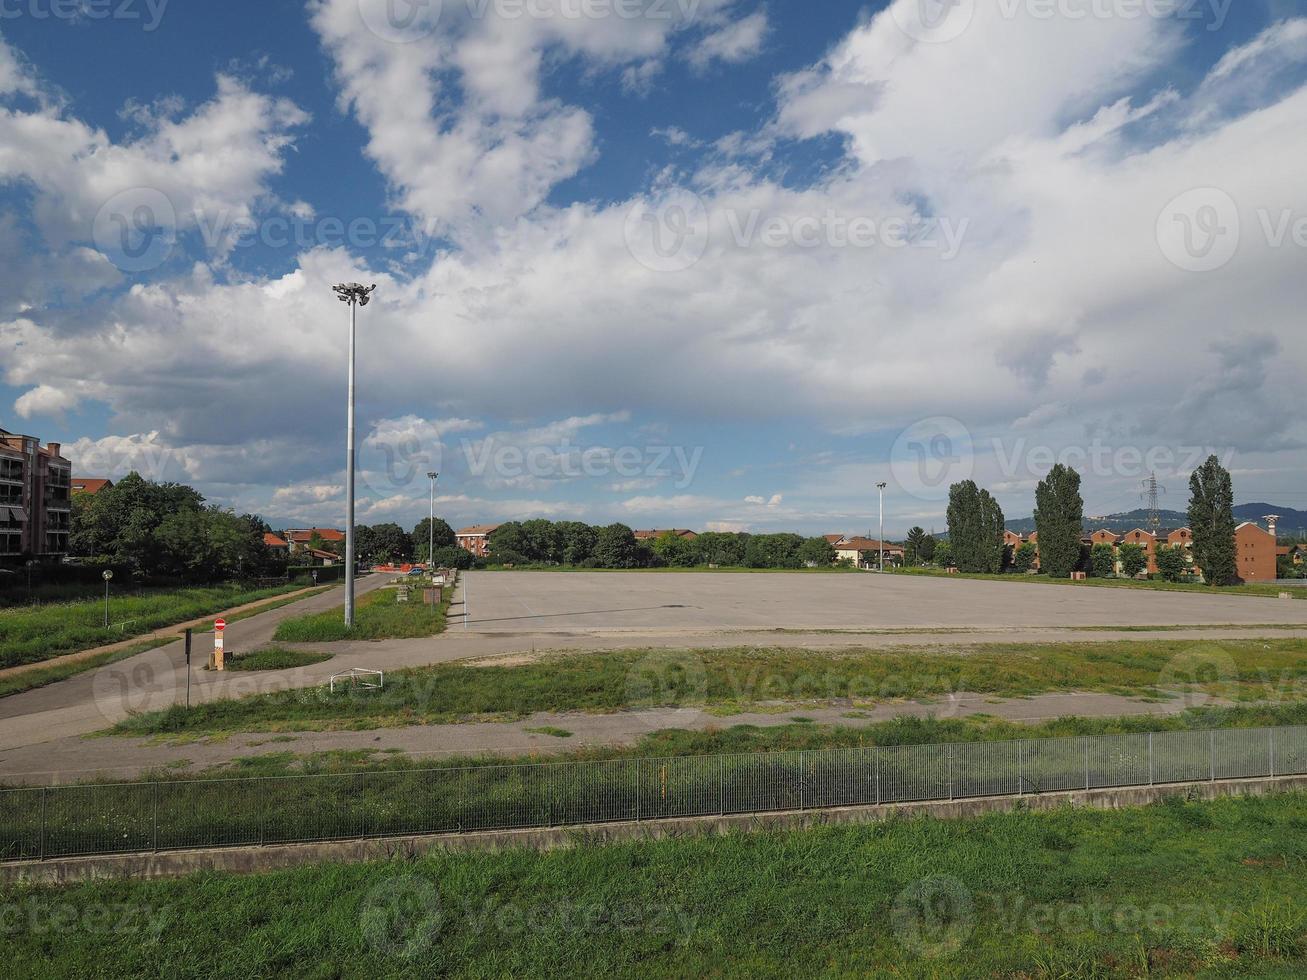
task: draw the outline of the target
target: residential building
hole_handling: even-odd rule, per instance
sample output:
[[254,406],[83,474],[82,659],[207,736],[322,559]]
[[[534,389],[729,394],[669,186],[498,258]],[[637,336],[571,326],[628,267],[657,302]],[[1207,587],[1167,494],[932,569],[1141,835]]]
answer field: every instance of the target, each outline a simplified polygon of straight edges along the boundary
[[478,558],[486,558],[490,552],[489,538],[502,524],[485,524],[468,527],[457,531],[455,535],[457,545]]
[[35,437],[10,433],[0,428],[0,561],[15,563],[26,555],[35,558],[60,558],[68,554],[71,517],[71,462],[61,455],[61,445],[55,442],[43,447]]
[[1091,548],[1093,545],[1106,544],[1116,547],[1120,539],[1118,535],[1111,531],[1106,529],[1101,529],[1092,533],[1089,537]]
[[1273,521],[1270,530],[1264,529],[1254,522],[1245,522],[1237,527],[1234,535],[1236,547],[1236,573],[1239,579],[1247,583],[1274,582],[1278,577],[1276,559],[1276,538]]
[[1005,547],[1009,548],[1014,552],[1021,547],[1024,542],[1024,537],[1019,533],[1006,529],[1005,528],[1003,537]]
[[73,493],[84,493],[95,495],[106,489],[112,488],[114,484],[111,480],[102,478],[89,478],[73,477],[71,488]]
[[689,541],[697,540],[698,534],[690,530],[678,529],[669,529],[667,530],[640,530],[634,531],[634,536],[637,541],[647,541],[651,542],[668,534]]
[[339,545],[343,548],[346,536],[344,532],[333,528],[309,528],[307,529],[287,529],[282,535],[287,545],[289,555],[319,558],[330,557],[338,559],[340,556],[324,550],[313,548],[311,544],[315,540],[324,545]]
[[838,560],[851,560],[856,567],[869,569],[878,567],[882,549],[886,564],[897,564],[903,562],[904,550],[902,546],[865,537],[843,538],[835,547]]
[[289,554],[289,545],[286,540],[274,533],[269,533],[263,534],[263,542],[266,547],[274,551],[285,551]]

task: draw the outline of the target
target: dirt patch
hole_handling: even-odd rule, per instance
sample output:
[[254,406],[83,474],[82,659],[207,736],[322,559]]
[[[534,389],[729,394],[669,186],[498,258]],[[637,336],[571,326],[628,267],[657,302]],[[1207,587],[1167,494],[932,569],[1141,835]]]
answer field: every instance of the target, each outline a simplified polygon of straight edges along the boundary
[[480,668],[484,667],[493,668],[511,668],[531,665],[539,662],[545,658],[543,653],[532,653],[530,654],[517,654],[477,659],[462,662],[462,666]]

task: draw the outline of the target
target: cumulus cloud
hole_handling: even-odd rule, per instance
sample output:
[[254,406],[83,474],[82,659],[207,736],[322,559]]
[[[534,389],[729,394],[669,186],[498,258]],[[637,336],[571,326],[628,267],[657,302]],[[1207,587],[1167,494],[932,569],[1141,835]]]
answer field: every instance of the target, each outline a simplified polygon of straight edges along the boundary
[[768,17],[765,10],[759,10],[746,16],[726,22],[700,39],[688,52],[687,58],[693,67],[702,71],[716,61],[731,64],[739,63],[755,57],[761,50],[769,29]]

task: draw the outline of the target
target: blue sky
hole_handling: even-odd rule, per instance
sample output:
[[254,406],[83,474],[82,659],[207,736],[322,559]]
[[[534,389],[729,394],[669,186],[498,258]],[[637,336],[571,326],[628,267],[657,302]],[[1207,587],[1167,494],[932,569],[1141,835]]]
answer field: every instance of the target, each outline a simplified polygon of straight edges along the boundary
[[329,294],[335,280],[378,282],[377,302],[361,313],[362,521],[413,523],[427,510],[427,469],[440,468],[439,509],[455,524],[538,516],[670,526],[853,532],[874,526],[877,482],[886,481],[886,529],[942,525],[947,482],[969,476],[994,489],[1011,517],[1029,515],[1035,480],[1059,458],[1082,469],[1090,513],[1132,509],[1151,470],[1182,500],[1188,471],[1210,451],[1228,460],[1240,498],[1307,508],[1300,398],[1305,350],[1300,272],[1307,247],[1306,4],[1276,0],[1156,0],[1143,15],[1131,0],[897,0],[892,4],[648,0],[637,17],[623,0],[337,0],[86,5],[77,17],[48,0],[10,0],[0,21],[0,426],[66,444],[82,476],[142,473],[197,484],[213,501],[290,522],[342,523],[345,310]]

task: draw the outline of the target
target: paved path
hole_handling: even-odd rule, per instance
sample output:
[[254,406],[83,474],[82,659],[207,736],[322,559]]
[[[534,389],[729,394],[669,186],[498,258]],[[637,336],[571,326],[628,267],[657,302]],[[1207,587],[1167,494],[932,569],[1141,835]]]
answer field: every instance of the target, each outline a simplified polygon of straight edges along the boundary
[[[15,746],[36,744],[60,737],[81,735],[107,728],[134,712],[157,710],[184,701],[187,682],[183,640],[78,675],[52,685],[0,699],[0,753]],[[276,628],[285,619],[334,608],[343,602],[343,587],[332,590],[231,624],[225,634],[227,656],[268,645]],[[215,672],[203,671],[213,644],[211,632],[193,637],[192,702],[252,693],[251,675],[243,672]],[[386,584],[382,576],[369,576],[358,581],[360,595]],[[258,678],[259,683],[276,684],[276,678]]]
[[[964,694],[932,703],[918,702],[889,704],[856,711],[862,717],[846,718],[853,706],[820,707],[800,706],[778,711],[715,716],[695,709],[672,709],[604,714],[540,713],[520,722],[438,725],[359,731],[283,734],[255,733],[198,743],[171,745],[140,738],[65,738],[0,753],[0,782],[30,784],[57,784],[95,778],[131,780],[151,770],[196,771],[270,753],[310,754],[333,751],[368,750],[377,753],[403,753],[411,758],[436,761],[457,757],[550,755],[596,746],[630,746],[652,732],[670,728],[697,730],[744,725],[768,727],[790,724],[797,716],[817,723],[863,727],[896,717],[962,718],[982,713],[1024,723],[1069,716],[1108,717],[1135,715],[1164,716],[1180,712],[1194,703],[1187,699],[1151,703],[1110,694],[1066,693],[997,701],[984,695]],[[527,730],[553,727],[574,733],[566,739]]]

